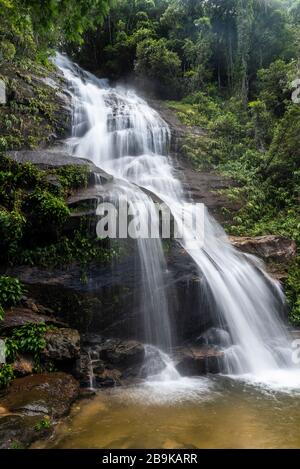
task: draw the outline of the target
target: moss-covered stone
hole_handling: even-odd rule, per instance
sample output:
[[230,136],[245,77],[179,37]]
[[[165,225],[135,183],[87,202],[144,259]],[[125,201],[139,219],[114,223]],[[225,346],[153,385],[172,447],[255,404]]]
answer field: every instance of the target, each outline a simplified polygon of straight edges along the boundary
[[0,66],[0,77],[6,85],[7,103],[0,106],[0,149],[5,150],[31,149],[45,147],[58,138],[65,136],[70,126],[71,115],[70,110],[70,99],[63,91],[63,79],[59,74],[33,62],[27,60],[23,63],[6,63]]

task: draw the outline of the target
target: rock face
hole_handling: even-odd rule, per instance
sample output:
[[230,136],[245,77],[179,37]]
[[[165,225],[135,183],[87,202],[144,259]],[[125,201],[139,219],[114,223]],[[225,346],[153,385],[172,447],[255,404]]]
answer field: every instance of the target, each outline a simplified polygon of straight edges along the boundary
[[65,81],[61,73],[57,71],[51,71],[47,68],[28,61],[24,65],[20,63],[10,63],[6,62],[0,64],[0,77],[5,80],[7,103],[0,106],[0,135],[6,143],[7,148],[12,149],[46,147],[57,139],[66,137],[71,125],[71,95],[65,91]]
[[56,419],[66,414],[69,410],[72,403],[79,395],[79,384],[73,377],[65,373],[58,372],[56,373],[46,373],[24,377],[14,380],[5,395],[0,398],[0,406],[3,411],[0,417],[0,448],[28,447],[35,440],[47,434],[51,431],[51,425],[42,426],[38,424],[48,418],[50,423],[52,419]]
[[68,328],[57,328],[55,329],[51,329],[45,333],[44,338],[46,342],[46,345],[44,349],[41,353],[41,357],[46,360],[57,361],[74,360],[80,358],[80,336],[77,330],[72,329]]
[[[143,316],[140,311],[139,290],[143,288],[143,277],[139,260],[136,252],[129,247],[119,259],[111,265],[90,264],[86,270],[86,281],[82,283],[82,272],[79,266],[74,265],[64,269],[55,269],[51,271],[42,268],[32,267],[22,267],[7,269],[6,275],[17,276],[25,286],[29,294],[39,302],[53,310],[57,321],[69,324],[83,333],[89,333],[93,332],[107,338],[111,337],[145,341]],[[178,244],[174,243],[167,251],[168,272],[165,273],[168,297],[171,305],[172,315],[171,321],[179,341],[183,341],[198,336],[211,325],[213,310],[213,300],[198,287],[204,281],[190,257],[186,254]]]
[[62,323],[58,321],[54,318],[43,314],[39,314],[28,308],[20,306],[11,308],[5,312],[4,320],[0,324],[0,334],[11,329],[22,326],[28,324],[43,324],[61,325]]
[[150,103],[160,114],[163,119],[168,123],[171,133],[171,155],[173,158],[173,164],[176,170],[176,175],[181,181],[186,192],[187,197],[196,202],[205,204],[216,219],[222,224],[226,224],[241,207],[240,203],[227,198],[221,191],[237,186],[237,183],[231,179],[223,176],[212,171],[196,171],[189,160],[182,155],[182,147],[187,136],[192,135],[198,137],[205,136],[205,131],[199,127],[188,127],[181,122],[175,111],[170,109],[161,101],[151,100]]
[[231,236],[230,239],[231,243],[237,248],[244,252],[256,255],[262,258],[266,261],[283,262],[291,260],[296,254],[296,243],[291,239],[280,236],[270,235],[265,236],[251,237],[235,237]]

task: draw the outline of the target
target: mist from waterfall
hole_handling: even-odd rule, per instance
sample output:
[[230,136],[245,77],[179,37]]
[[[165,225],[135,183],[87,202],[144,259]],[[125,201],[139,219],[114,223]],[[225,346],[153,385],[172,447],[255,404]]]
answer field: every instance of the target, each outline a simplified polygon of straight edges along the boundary
[[[68,81],[73,100],[73,129],[68,144],[73,154],[90,159],[99,167],[124,182],[124,190],[131,204],[143,202],[145,219],[150,212],[155,219],[154,204],[146,189],[164,201],[170,209],[175,220],[179,220],[185,197],[183,189],[168,155],[170,136],[169,128],[157,112],[131,90],[120,87],[111,88],[107,81],[99,79],[81,69],[59,53],[54,60]],[[240,253],[230,244],[224,231],[205,209],[204,228],[204,244],[192,225],[187,227],[181,242],[182,246],[196,263],[205,280],[202,286],[214,300],[220,325],[229,331],[230,343],[224,350],[225,356],[226,372],[230,374],[255,376],[259,380],[282,381],[290,379],[300,386],[299,370],[292,366],[290,340],[279,314],[285,301],[280,285],[266,274],[262,263],[253,256]],[[164,283],[166,265],[161,239],[138,239],[137,242],[144,280],[144,290],[140,301],[144,317],[146,341],[167,351],[175,345],[172,340],[174,334],[170,311],[170,304]],[[190,243],[190,239],[196,240],[196,246]]]

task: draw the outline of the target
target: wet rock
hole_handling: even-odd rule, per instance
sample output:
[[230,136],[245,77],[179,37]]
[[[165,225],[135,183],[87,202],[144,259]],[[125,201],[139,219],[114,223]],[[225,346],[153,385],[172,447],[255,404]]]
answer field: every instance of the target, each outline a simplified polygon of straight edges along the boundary
[[6,156],[20,164],[23,164],[29,162],[35,165],[41,169],[51,169],[69,165],[82,166],[86,167],[94,174],[96,173],[103,182],[112,180],[112,177],[92,163],[90,160],[83,158],[73,157],[69,154],[58,147],[58,148],[35,150],[28,150],[10,151],[6,152]]
[[132,374],[136,374],[142,365],[144,361],[145,355],[145,349],[143,344],[137,341],[132,340],[128,341],[108,340],[101,346],[101,348],[99,351],[99,356],[103,361],[108,363],[122,371],[128,375]]
[[140,276],[139,269],[133,270],[136,264],[134,256],[126,256],[112,266],[92,262],[88,267],[86,273],[87,277],[86,282],[82,282],[82,269],[80,265],[74,265],[67,268],[49,270],[35,267],[23,266],[6,269],[6,275],[17,276],[25,286],[31,296],[35,298],[42,304],[54,310],[56,319],[71,325],[82,333],[93,331],[100,333],[107,337],[136,338],[142,329],[141,316],[137,310],[137,301],[133,294],[134,287],[139,288]]
[[8,389],[6,394],[0,400],[0,406],[6,408],[11,413],[20,413],[28,415],[48,415],[53,418],[58,418],[68,413],[71,403],[79,396],[79,384],[71,375],[61,372],[55,372],[53,373],[45,373],[28,376],[14,380]]
[[106,386],[120,384],[120,380],[130,380],[139,376],[144,365],[145,355],[145,348],[143,344],[137,341],[116,339],[105,339],[100,336],[93,335],[87,335],[82,338],[83,347],[80,358],[77,362],[76,372],[75,376],[79,379],[82,386],[90,387],[96,384],[96,387],[104,385]]
[[34,367],[34,362],[32,357],[27,355],[20,355],[15,361],[13,364],[13,368],[15,376],[20,377],[28,375],[33,373]]
[[[139,293],[143,287],[144,277],[136,249],[125,248],[124,252],[117,261],[112,264],[91,263],[87,266],[86,275],[86,281],[82,283],[82,268],[78,265],[74,265],[50,270],[43,268],[24,266],[8,268],[5,275],[17,276],[25,286],[30,296],[53,310],[57,320],[71,325],[81,333],[88,333],[92,331],[106,337],[116,337],[126,340],[144,340],[144,320],[140,310]],[[194,339],[215,323],[212,319],[215,311],[214,300],[207,290],[205,283],[194,263],[178,244],[174,244],[167,252],[168,269],[164,272],[166,288],[166,293],[172,313],[171,321],[176,335],[181,343],[187,340]]]
[[56,361],[74,360],[80,357],[80,336],[77,330],[69,328],[57,328],[55,329],[51,329],[45,333],[44,338],[46,342],[46,346],[41,353],[41,357],[45,359]]
[[286,237],[271,235],[265,235],[267,236],[249,237],[235,237],[231,236],[230,240],[233,245],[241,251],[256,255],[262,258],[266,261],[283,262],[291,260],[296,254],[296,243],[292,240]]
[[92,370],[92,366],[90,357],[87,353],[83,351],[80,355],[80,358],[77,360],[76,364],[75,375],[74,373],[75,378],[79,380],[81,386],[84,387],[91,387],[92,383],[91,383],[93,371]]
[[197,338],[197,344],[202,345],[218,346],[223,347],[229,347],[232,343],[231,338],[229,333],[223,329],[212,327],[202,334]]
[[50,434],[51,430],[50,428],[40,428],[38,425],[41,420],[41,416],[27,415],[21,415],[7,415],[0,418],[0,449],[20,449],[28,447],[31,443],[37,439],[46,437]]
[[182,376],[195,376],[210,373],[218,373],[222,369],[222,365],[224,354],[223,352],[210,347],[192,347],[190,348],[178,349],[175,353],[174,360],[175,358],[176,368]]
[[88,399],[96,395],[96,391],[92,389],[88,388],[81,388],[79,394],[79,398],[82,399]]
[[111,369],[107,369],[100,373],[95,375],[95,380],[96,386],[103,387],[111,387],[121,385],[121,378],[122,374],[120,370],[115,369],[109,370]]

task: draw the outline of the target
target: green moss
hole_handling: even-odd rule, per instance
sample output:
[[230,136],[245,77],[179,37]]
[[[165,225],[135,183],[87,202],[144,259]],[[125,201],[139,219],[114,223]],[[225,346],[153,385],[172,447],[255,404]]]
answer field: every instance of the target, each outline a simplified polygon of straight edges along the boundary
[[33,149],[48,145],[53,139],[55,135],[60,136],[64,135],[69,125],[68,120],[62,111],[61,102],[57,96],[58,90],[43,83],[41,79],[49,75],[49,69],[39,65],[29,59],[16,63],[5,63],[5,67],[0,65],[0,75],[6,84],[8,100],[6,105],[2,105],[0,109],[0,149],[5,150]]

